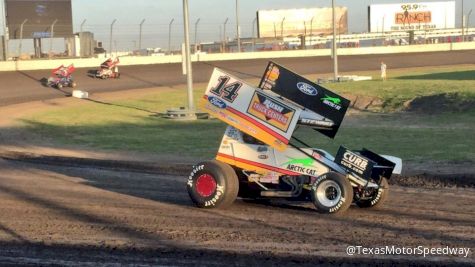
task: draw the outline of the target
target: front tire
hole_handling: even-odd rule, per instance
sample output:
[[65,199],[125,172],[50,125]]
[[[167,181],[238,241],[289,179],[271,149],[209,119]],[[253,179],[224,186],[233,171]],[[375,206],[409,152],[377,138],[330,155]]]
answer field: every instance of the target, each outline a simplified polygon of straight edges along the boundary
[[316,208],[318,212],[323,213],[338,213],[346,211],[350,206],[352,202],[353,196],[353,189],[349,180],[345,177],[339,174],[332,172],[319,176],[312,186],[311,191],[311,195],[312,201]]
[[238,178],[233,168],[230,165],[214,160],[198,163],[193,169],[188,179],[187,188],[189,195],[195,205],[201,208],[225,208],[232,204],[237,197],[239,189],[239,183]]
[[360,207],[361,208],[377,208],[381,207],[386,200],[388,196],[389,192],[389,185],[387,179],[383,177],[381,181],[380,186],[377,190],[372,190],[369,194],[369,198],[364,198],[362,199],[360,195],[355,195],[355,196],[356,202],[355,200],[356,205]]

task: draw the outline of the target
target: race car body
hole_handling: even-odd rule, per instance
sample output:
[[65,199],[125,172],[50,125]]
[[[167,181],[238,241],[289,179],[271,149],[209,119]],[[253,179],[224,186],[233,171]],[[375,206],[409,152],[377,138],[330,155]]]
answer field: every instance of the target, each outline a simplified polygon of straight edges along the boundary
[[200,106],[213,116],[229,124],[223,137],[215,160],[203,162],[195,166],[189,177],[187,185],[189,194],[193,202],[200,207],[225,207],[232,203],[237,196],[256,198],[280,197],[295,200],[312,201],[319,212],[326,213],[334,213],[346,210],[353,202],[362,207],[373,207],[381,205],[387,196],[389,179],[395,169],[400,171],[401,159],[391,156],[392,161],[368,150],[353,151],[341,146],[334,158],[330,153],[320,149],[312,148],[293,135],[297,127],[309,127],[331,138],[337,133],[349,104],[348,100],[272,62],[267,67],[259,87],[254,87],[219,69],[215,69]]
[[48,86],[54,87],[58,89],[60,89],[66,86],[69,87],[76,87],[76,83],[74,81],[72,74],[75,70],[74,65],[70,64],[71,65],[67,66],[62,65],[52,70],[52,75],[48,78],[47,83]]

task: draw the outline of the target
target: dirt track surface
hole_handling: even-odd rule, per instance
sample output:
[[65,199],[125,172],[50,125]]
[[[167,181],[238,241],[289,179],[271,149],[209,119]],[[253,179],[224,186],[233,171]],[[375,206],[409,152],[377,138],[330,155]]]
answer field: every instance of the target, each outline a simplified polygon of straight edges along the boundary
[[[292,206],[285,202],[262,203],[239,200],[227,210],[206,210],[193,207],[187,195],[185,187],[186,176],[162,176],[105,169],[60,167],[5,161],[0,161],[0,266],[36,265],[47,266],[114,266],[118,265],[161,266],[315,266],[319,264],[349,266],[360,264],[369,264],[382,266],[403,265],[475,265],[475,207],[475,189],[421,189],[392,187],[388,204],[381,210],[370,210],[353,207],[344,215],[329,216],[316,213],[311,205]],[[349,245],[375,248],[382,246],[413,247],[422,246],[430,248],[444,247],[471,248],[468,258],[460,256],[392,256],[388,255],[346,256],[346,249]]]
[[[94,70],[94,68],[80,68],[73,74],[75,80],[78,84],[78,89],[92,93],[124,90],[134,88],[144,88],[164,86],[172,86],[185,84],[187,78],[182,75],[182,67],[180,62],[173,64],[168,64],[133,66],[120,66],[121,78],[116,80],[112,79],[106,81],[87,77],[88,70]],[[339,56],[339,72],[346,72],[374,70],[379,70],[381,59],[387,64],[389,69],[399,68],[461,64],[472,64],[475,57],[475,49],[466,51],[437,52],[417,53],[373,55],[351,56]],[[212,71],[215,66],[236,74],[242,78],[260,78],[268,61],[273,60],[301,74],[324,74],[333,72],[333,63],[331,57],[290,58],[241,60],[229,61],[201,62],[193,63],[193,71],[194,83],[207,82]],[[44,78],[48,78],[50,74],[49,70],[0,72],[0,106],[46,99],[61,98],[70,93],[71,88],[63,88],[62,91],[43,86],[40,81]]]

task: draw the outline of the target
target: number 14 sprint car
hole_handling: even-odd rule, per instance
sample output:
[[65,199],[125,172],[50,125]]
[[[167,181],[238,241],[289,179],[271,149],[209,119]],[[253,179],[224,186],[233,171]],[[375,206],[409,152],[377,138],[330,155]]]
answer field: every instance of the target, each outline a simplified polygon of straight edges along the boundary
[[229,125],[225,132],[215,159],[202,162],[194,166],[187,182],[187,187],[190,198],[200,208],[223,208],[229,206],[239,196],[245,198],[281,198],[298,201],[311,201],[319,213],[336,213],[346,211],[352,203],[364,208],[380,206],[386,199],[388,192],[388,180],[393,173],[401,173],[402,162],[400,158],[380,155],[366,149],[353,151],[341,146],[335,156],[321,149],[312,148],[303,141],[292,135],[298,127],[309,127],[331,138],[336,135],[350,103],[347,99],[300,76],[278,64],[270,61],[258,87],[254,87],[219,69],[214,69],[207,89],[200,103],[201,108]]

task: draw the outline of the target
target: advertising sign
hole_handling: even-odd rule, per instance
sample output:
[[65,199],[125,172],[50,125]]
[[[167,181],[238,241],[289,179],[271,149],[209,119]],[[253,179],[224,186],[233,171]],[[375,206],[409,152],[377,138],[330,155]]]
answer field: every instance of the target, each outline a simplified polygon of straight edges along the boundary
[[41,0],[37,1],[27,0],[6,0],[6,9],[7,25],[9,29],[9,35],[10,39],[19,39],[21,34],[21,24],[26,20],[23,27],[22,37],[26,39],[31,38],[47,38],[51,37],[51,26],[55,20],[56,22],[54,29],[54,37],[69,37],[73,35],[71,0]]
[[[291,9],[267,10],[257,10],[258,32],[258,37],[260,38],[271,37],[272,38],[305,35],[328,35],[333,33],[332,12],[332,8],[313,8]],[[337,31],[341,34],[345,34],[348,32],[347,13],[347,7],[335,7],[335,13],[337,25]]]
[[369,10],[369,32],[376,32],[397,31],[420,30],[455,28],[455,1],[446,1],[444,2],[429,2],[413,3],[387,4],[382,4],[370,5]]
[[308,109],[303,111],[299,123],[309,125],[315,125],[314,129],[331,138],[335,136],[339,128],[351,101],[319,85],[314,83],[307,79],[273,62],[270,61],[258,87],[266,90],[270,90]]
[[375,164],[373,161],[357,153],[353,152],[342,146],[341,145],[335,157],[335,162],[342,166],[345,169],[350,172],[354,173],[359,176],[364,178],[369,179],[371,175],[371,172]]
[[289,142],[301,112],[301,108],[289,101],[282,100],[258,88],[252,86],[219,69],[215,68],[212,75],[205,94],[200,102],[200,107],[211,115],[267,144],[280,150],[284,150]]

